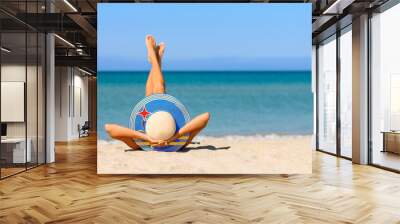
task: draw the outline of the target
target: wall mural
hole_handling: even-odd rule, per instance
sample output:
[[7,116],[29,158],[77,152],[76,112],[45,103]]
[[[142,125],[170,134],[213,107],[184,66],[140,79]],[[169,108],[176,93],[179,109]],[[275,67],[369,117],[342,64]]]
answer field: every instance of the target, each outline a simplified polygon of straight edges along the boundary
[[98,174],[228,174],[311,173],[311,160],[313,121],[313,100],[311,88],[311,4],[150,4],[123,4],[100,3],[98,9]]

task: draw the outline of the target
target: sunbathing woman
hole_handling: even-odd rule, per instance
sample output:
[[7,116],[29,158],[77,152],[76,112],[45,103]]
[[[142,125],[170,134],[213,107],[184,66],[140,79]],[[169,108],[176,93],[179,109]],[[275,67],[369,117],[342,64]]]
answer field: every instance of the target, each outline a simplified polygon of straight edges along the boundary
[[[151,146],[159,147],[166,146],[171,142],[185,135],[189,134],[189,137],[184,147],[189,144],[192,140],[201,130],[205,128],[210,117],[210,113],[203,113],[193,119],[176,132],[173,136],[168,139],[153,139],[144,133],[114,124],[106,124],[105,129],[110,137],[122,141],[133,149],[140,149],[140,146],[136,144],[134,140],[143,140],[149,142]],[[161,68],[161,63],[165,48],[165,43],[160,43],[157,47],[155,39],[151,36],[147,35],[145,40],[148,53],[148,59],[151,64],[151,69],[148,76],[145,95],[149,96],[153,94],[162,94],[166,93],[165,84]],[[157,128],[163,129],[165,125],[157,125]]]

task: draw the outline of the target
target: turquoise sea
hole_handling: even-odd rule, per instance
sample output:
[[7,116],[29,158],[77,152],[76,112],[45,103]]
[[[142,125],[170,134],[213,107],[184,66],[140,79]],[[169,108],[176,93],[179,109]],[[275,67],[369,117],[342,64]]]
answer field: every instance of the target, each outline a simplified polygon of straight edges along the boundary
[[[311,73],[306,71],[187,71],[171,71],[163,73],[166,81],[167,93],[172,95],[179,99],[188,109],[191,117],[207,111],[211,113],[211,119],[208,126],[201,135],[211,136],[288,134],[292,135],[311,134],[313,126],[313,100],[311,90]],[[148,72],[98,72],[98,133],[99,139],[108,139],[103,127],[105,123],[115,123],[129,127],[129,119],[131,111],[137,102],[143,98],[145,93],[145,85]]]

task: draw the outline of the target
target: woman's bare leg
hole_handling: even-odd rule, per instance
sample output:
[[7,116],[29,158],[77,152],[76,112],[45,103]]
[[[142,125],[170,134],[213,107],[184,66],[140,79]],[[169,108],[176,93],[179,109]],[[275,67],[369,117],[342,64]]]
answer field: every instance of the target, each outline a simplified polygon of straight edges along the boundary
[[[151,35],[147,35],[146,38],[146,46],[148,51],[148,55],[150,62],[152,66],[151,71],[151,81],[149,87],[152,86],[152,94],[157,93],[165,93],[165,84],[163,76],[161,69],[161,64],[158,58],[156,50],[156,43],[154,39]],[[147,93],[151,91],[146,91],[146,93]]]
[[146,88],[145,95],[146,97],[152,95],[152,89],[153,91],[152,82],[152,70],[150,70],[146,84]]
[[[146,95],[144,96],[148,96],[153,94],[153,74],[153,68],[150,69],[152,70],[150,70],[146,84]],[[160,67],[162,63],[162,59],[165,49],[165,45],[164,43],[160,43],[156,48],[156,52],[158,53],[157,57],[160,65]],[[150,60],[150,56],[149,58],[149,62],[151,62]]]

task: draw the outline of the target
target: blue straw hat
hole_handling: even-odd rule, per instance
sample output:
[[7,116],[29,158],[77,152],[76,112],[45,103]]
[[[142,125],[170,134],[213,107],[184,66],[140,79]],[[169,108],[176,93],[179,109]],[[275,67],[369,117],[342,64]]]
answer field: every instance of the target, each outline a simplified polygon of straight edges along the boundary
[[[179,131],[190,119],[189,113],[188,112],[183,104],[173,96],[166,94],[154,94],[147,97],[142,100],[136,105],[132,111],[130,118],[130,127],[131,129],[145,133],[146,127],[146,122],[152,114],[160,111],[164,111],[170,113],[173,117],[175,121],[176,127],[175,133]],[[160,147],[152,147],[149,142],[141,140],[135,140],[136,144],[138,144],[143,150],[148,151],[153,150],[158,151],[173,152],[177,151],[183,147],[186,143],[189,137],[189,134],[181,137],[170,143],[166,146]]]

